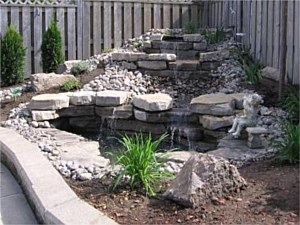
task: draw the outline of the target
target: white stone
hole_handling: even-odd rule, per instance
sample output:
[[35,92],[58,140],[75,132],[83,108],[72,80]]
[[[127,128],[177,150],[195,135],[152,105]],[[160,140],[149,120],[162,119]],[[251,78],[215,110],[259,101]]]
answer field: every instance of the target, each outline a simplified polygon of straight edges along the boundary
[[122,105],[127,103],[131,94],[130,92],[122,91],[117,91],[107,90],[105,91],[97,92],[96,97],[95,96],[96,100],[95,101],[97,106],[115,106]]
[[173,100],[171,96],[167,94],[159,93],[155,94],[148,94],[136,96],[133,99],[133,105],[138,108],[142,109],[146,111],[163,111],[171,109],[173,105]]
[[81,91],[77,92],[73,92],[69,94],[68,95],[70,99],[70,104],[75,105],[91,105],[95,104],[95,100],[96,92],[90,91]]
[[78,175],[78,179],[82,181],[91,180],[92,178],[92,174],[90,173],[82,173]]
[[[36,121],[42,121],[55,119],[59,117],[59,116],[56,112],[55,110],[40,111],[32,110],[32,119]],[[35,128],[36,127],[36,123],[32,123],[32,126],[33,124]]]
[[38,74],[34,74],[30,76],[31,86],[34,91],[40,91],[47,90],[54,87],[59,87],[65,82],[72,79],[76,79],[73,75],[69,75],[50,73],[40,73]]
[[148,56],[148,60],[154,60],[161,61],[159,60],[166,61],[176,61],[176,55],[174,54],[160,53],[162,54],[149,54]]
[[199,116],[199,120],[203,127],[210,130],[214,130],[225,127],[231,126],[233,122],[234,116],[230,116],[218,117],[206,115],[201,115],[203,116]]
[[65,94],[43,94],[35,96],[31,99],[29,106],[28,104],[29,109],[34,110],[51,110],[65,108],[69,106],[69,97]]

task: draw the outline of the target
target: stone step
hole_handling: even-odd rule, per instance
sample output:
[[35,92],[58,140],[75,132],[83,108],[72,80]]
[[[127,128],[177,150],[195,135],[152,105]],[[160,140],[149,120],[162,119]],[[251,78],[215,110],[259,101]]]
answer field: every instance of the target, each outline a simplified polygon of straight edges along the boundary
[[177,71],[182,71],[180,70],[187,71],[196,71],[200,69],[200,65],[199,60],[178,60],[174,62],[169,62],[169,69]]
[[207,71],[185,71],[167,70],[162,70],[158,71],[152,70],[139,70],[145,74],[152,76],[168,77],[179,78],[187,79],[200,80],[205,81],[209,79],[209,74],[211,74]]

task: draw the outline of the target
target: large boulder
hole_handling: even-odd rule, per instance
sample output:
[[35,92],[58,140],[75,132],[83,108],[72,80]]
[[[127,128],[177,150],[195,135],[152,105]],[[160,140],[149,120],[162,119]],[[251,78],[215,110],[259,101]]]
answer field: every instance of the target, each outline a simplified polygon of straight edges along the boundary
[[42,94],[40,95],[34,96],[31,100],[29,106],[28,104],[29,109],[34,110],[51,110],[60,109],[64,108],[69,107],[69,97],[65,94]]
[[69,75],[50,73],[40,73],[38,74],[34,74],[30,76],[31,85],[34,92],[35,91],[42,91],[57,87],[59,87],[65,82],[72,79],[76,79],[73,75]]
[[155,93],[157,94],[148,94],[135,96],[133,99],[133,105],[138,108],[143,109],[143,110],[152,112],[154,111],[158,112],[159,111],[163,111],[171,109],[173,105],[173,100],[171,96],[167,94],[159,93]]
[[236,167],[232,165],[227,161],[221,158],[217,158],[210,155],[197,153],[191,156],[179,173],[168,189],[164,194],[164,196],[182,205],[195,208],[196,207],[212,201],[217,198],[225,197],[230,194],[237,192],[245,188],[247,184],[243,177],[241,177]]

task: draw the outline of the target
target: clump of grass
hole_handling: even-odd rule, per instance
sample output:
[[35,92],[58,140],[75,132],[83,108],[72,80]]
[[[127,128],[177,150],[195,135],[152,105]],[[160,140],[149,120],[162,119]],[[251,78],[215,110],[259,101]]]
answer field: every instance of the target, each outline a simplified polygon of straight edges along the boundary
[[206,29],[200,33],[204,36],[205,36],[206,39],[209,44],[213,44],[223,41],[225,38],[225,33],[223,27],[216,27],[218,28],[214,31]]
[[246,81],[251,84],[255,85],[256,84],[260,82],[262,71],[262,66],[259,62],[259,61],[254,58],[251,54],[250,52],[250,48],[240,48],[242,49],[238,49],[237,52],[238,60],[240,64],[246,75]]
[[77,63],[76,63],[72,66],[71,71],[70,69],[71,74],[75,75],[75,76],[83,73],[89,70],[89,63],[88,63],[85,61],[81,61]]
[[198,33],[198,29],[197,24],[195,21],[191,20],[192,21],[187,22],[184,27],[183,32],[186,34],[193,34]]
[[161,135],[157,140],[153,140],[150,133],[145,140],[142,134],[136,134],[132,138],[125,135],[119,140],[122,145],[126,150],[118,155],[116,161],[115,165],[120,165],[122,169],[120,171],[116,177],[114,182],[113,189],[115,189],[119,184],[122,178],[129,176],[129,183],[132,189],[138,186],[142,185],[145,189],[146,195],[153,196],[155,195],[155,188],[161,180],[173,177],[173,174],[166,172],[162,171],[163,163],[158,161],[155,155],[157,151],[160,144],[167,136],[166,134]]
[[299,123],[299,117],[300,103],[299,92],[299,88],[294,88],[296,89],[291,89],[291,90],[287,95],[286,99],[285,99],[283,108],[285,109],[289,116],[289,120],[290,119],[292,123],[297,124]]
[[61,85],[61,90],[64,91],[69,92],[67,91],[77,90],[81,87],[80,82],[78,79],[70,79],[66,81]]

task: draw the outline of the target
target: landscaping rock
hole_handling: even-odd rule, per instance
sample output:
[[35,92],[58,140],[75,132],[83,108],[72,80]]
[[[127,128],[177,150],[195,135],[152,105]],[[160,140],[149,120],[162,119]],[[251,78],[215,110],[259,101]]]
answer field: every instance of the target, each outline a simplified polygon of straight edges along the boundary
[[132,70],[136,70],[137,68],[136,64],[134,63],[123,61],[122,63],[122,67],[124,67],[124,69]]
[[270,79],[277,81],[279,80],[280,72],[277,68],[270,67],[266,67],[262,69],[262,77]]
[[135,62],[140,60],[144,60],[147,59],[147,54],[142,52],[113,52],[111,56],[113,61],[124,61]]
[[216,94],[202,95],[198,97],[192,99],[191,104],[191,111],[196,113],[210,115],[220,116],[233,115],[235,106],[235,101],[233,97],[225,94],[219,93]]
[[70,105],[68,108],[64,108],[56,111],[59,115],[61,117],[72,117],[89,116],[94,116],[95,114],[94,108],[96,108],[92,105],[79,105],[81,106]]
[[173,152],[163,153],[156,153],[156,156],[161,159],[178,163],[185,163],[191,156],[195,154],[199,154],[199,153],[191,151],[171,151]]
[[146,111],[163,111],[171,109],[173,105],[173,101],[171,97],[167,94],[159,93],[155,94],[149,94],[137,96],[136,95],[133,99],[133,105],[138,108],[142,109]]
[[198,69],[200,65],[199,62],[200,61],[192,60],[176,60],[178,61],[169,63],[169,67],[171,70],[182,71],[180,70],[189,71],[194,71]]
[[70,61],[65,61],[64,63],[59,65],[56,71],[57,74],[70,73],[71,69],[72,68],[74,64],[81,62],[81,60],[68,60]]
[[183,40],[186,42],[202,42],[204,41],[205,43],[205,37],[203,35],[199,34],[184,34],[183,36]]
[[68,94],[68,95],[70,99],[70,104],[75,105],[91,105],[95,104],[95,100],[96,92],[90,91],[81,91],[77,92],[72,92]]
[[212,201],[213,199],[227,196],[237,192],[246,187],[247,183],[240,175],[236,167],[232,165],[227,161],[221,158],[217,158],[213,156],[205,154],[195,154],[190,157],[168,189],[164,194],[164,196],[182,205],[195,208],[196,207]]
[[228,50],[219,50],[217,51],[210,52],[200,53],[200,62],[219,61],[222,61],[229,58],[230,56],[230,51]]
[[206,50],[208,45],[207,44],[206,42],[201,42],[199,43],[193,43],[193,49],[201,51],[205,51]]
[[128,102],[129,98],[131,95],[131,93],[129,92],[124,91],[120,91],[106,90],[108,91],[97,92],[96,97],[96,105],[99,106],[117,106],[122,105]]
[[121,105],[123,106],[111,107],[95,107],[95,111],[96,115],[100,116],[100,117],[120,119],[127,119],[132,117],[133,113],[132,105]]
[[203,116],[199,116],[199,120],[203,127],[210,130],[214,130],[225,127],[231,126],[233,123],[234,116],[230,116],[218,117],[207,115],[201,115]]
[[144,69],[158,70],[162,70],[167,69],[167,65],[165,61],[138,61],[137,64],[139,68]]
[[40,111],[32,110],[32,119],[36,121],[42,121],[55,119],[59,117],[59,116],[56,112],[55,110]]
[[68,75],[51,73],[47,74],[48,73],[40,73],[38,74],[34,74],[30,76],[31,86],[34,92],[35,91],[42,91],[57,87],[59,87],[65,82],[69,80],[76,79],[73,75]]
[[42,94],[32,97],[32,98],[28,106],[29,109],[34,110],[52,110],[59,109],[67,107],[69,107],[69,97],[65,94]]
[[160,54],[149,54],[148,56],[148,60],[161,61],[176,61],[176,55],[174,54],[168,54],[162,53]]

